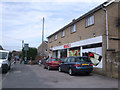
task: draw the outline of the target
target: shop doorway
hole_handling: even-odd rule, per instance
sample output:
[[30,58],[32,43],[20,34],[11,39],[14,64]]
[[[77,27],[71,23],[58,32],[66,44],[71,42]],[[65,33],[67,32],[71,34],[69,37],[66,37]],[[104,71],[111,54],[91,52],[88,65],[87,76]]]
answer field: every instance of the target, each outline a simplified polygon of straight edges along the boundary
[[60,50],[60,58],[66,58],[67,56],[67,49],[63,49],[65,50]]

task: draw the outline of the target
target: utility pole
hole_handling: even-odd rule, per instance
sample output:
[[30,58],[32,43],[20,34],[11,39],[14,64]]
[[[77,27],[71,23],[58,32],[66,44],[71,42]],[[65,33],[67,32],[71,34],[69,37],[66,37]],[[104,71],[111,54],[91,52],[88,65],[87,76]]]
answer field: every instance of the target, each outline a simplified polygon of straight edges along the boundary
[[43,16],[43,20],[42,31],[42,44],[44,41],[44,18]]
[[[43,16],[43,20],[42,29],[42,45],[44,41],[44,18]],[[43,55],[43,44],[42,46],[42,57]]]

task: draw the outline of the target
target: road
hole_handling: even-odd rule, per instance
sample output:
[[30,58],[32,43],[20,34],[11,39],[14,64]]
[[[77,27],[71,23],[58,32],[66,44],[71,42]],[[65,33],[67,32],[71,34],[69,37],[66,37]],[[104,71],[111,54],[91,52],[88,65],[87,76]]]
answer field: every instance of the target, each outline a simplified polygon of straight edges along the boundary
[[13,65],[11,69],[8,73],[3,75],[2,87],[5,88],[118,88],[118,80],[116,79],[110,78],[103,76],[95,74],[93,74],[93,73],[87,76],[85,75],[79,75],[71,76],[66,73],[62,72],[63,73],[56,71],[58,70],[51,70],[43,69],[43,66],[33,65],[16,64],[14,65]]

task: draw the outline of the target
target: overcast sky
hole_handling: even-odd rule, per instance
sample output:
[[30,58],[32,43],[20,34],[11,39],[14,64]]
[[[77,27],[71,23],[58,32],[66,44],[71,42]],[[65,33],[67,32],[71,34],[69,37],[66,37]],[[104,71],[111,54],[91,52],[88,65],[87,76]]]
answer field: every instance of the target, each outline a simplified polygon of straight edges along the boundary
[[[29,43],[30,47],[37,47],[41,44],[42,28],[42,18],[45,17],[45,40],[47,40],[46,37],[58,30],[72,21],[72,19],[77,18],[91,10],[105,1],[107,0],[62,0],[47,0],[41,1],[33,0],[29,0],[29,3],[28,0],[20,0],[20,2],[15,0],[4,0],[1,4],[0,2],[0,7],[2,7],[2,11],[0,13],[0,22],[2,19],[2,27],[0,33],[0,44],[2,44],[3,48],[11,51],[14,50],[21,50],[21,45],[23,39],[26,42],[24,43]],[[2,38],[2,42],[1,40]]]

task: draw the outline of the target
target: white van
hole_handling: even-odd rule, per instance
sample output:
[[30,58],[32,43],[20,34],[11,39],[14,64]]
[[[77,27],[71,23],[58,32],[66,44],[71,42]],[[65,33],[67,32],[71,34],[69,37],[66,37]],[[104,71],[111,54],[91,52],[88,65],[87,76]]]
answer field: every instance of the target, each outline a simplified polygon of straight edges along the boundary
[[2,71],[3,72],[7,73],[8,71],[9,69],[10,71],[11,65],[11,61],[10,63],[11,58],[9,56],[9,51],[4,50],[0,50],[0,67]]

